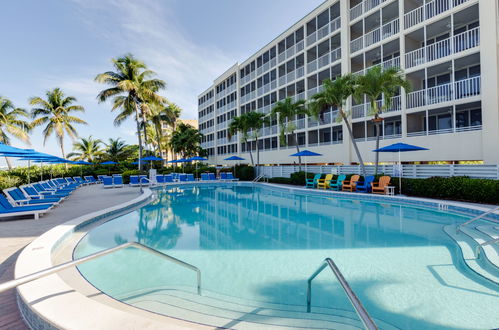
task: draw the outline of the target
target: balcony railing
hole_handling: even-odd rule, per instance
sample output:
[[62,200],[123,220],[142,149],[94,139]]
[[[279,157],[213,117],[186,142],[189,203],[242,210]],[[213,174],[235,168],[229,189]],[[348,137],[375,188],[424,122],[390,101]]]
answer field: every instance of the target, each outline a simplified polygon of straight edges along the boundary
[[455,7],[460,5],[470,0],[434,0],[429,2],[425,5],[419,7],[409,12],[404,15],[404,25],[406,29],[418,24],[424,21],[433,17],[449,10],[454,7]]
[[443,129],[433,130],[424,130],[420,131],[410,132],[407,133],[407,137],[414,137],[418,136],[435,135],[442,134],[455,133],[473,131],[482,130],[482,125],[473,125],[475,126],[456,127]]
[[449,38],[439,41],[435,43],[418,49],[407,53],[405,58],[406,62],[406,68],[410,68],[457,53],[479,46],[480,42],[480,28],[477,27]]
[[292,57],[296,54],[303,50],[305,47],[305,40],[302,40],[297,43],[284,51],[282,53],[278,54],[278,61],[279,63],[284,61]]
[[364,1],[355,6],[350,9],[350,20],[353,20],[359,17],[364,13],[376,7],[384,2],[389,0],[364,0]]
[[480,95],[480,76],[470,78],[440,85],[433,87],[412,92],[407,94],[407,108],[415,108],[456,100],[467,98]]
[[394,67],[399,68],[400,66],[400,57],[395,57],[391,59],[375,65],[370,66],[365,69],[357,71],[358,72],[352,73],[355,75],[363,75],[368,71],[373,68],[378,66],[382,66],[383,69],[386,69]]
[[399,19],[397,18],[373,30],[368,32],[362,37],[357,38],[351,41],[350,45],[351,47],[351,52],[353,53],[360,50],[365,47],[367,47],[379,42],[392,36],[396,34],[400,31]]
[[353,53],[360,50],[364,47],[364,37],[362,36],[351,41],[350,45],[351,51],[351,53]]
[[341,25],[341,19],[342,18],[338,17],[334,19],[330,22],[330,23],[322,27],[308,36],[306,37],[307,46],[309,46],[325,37],[334,32],[340,29]]
[[[356,105],[352,107],[352,117],[353,119],[362,118],[368,116],[369,114],[370,103],[363,103],[365,104]],[[388,112],[399,111],[401,110],[401,99],[400,95],[399,95],[392,98],[392,102],[390,108],[386,109],[384,109],[384,112]],[[378,108],[382,108],[384,105],[384,100],[378,100],[377,103]]]

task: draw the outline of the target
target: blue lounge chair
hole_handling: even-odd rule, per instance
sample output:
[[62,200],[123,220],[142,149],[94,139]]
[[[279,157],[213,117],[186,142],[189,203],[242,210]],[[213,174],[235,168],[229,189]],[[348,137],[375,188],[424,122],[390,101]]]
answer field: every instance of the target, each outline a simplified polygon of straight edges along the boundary
[[139,175],[134,175],[130,176],[130,181],[129,185],[133,187],[136,187],[142,185],[142,186],[146,186],[150,184],[150,182],[145,175],[137,176]]
[[227,180],[235,181],[239,181],[239,179],[234,177],[232,172],[228,172],[227,175]]
[[106,188],[113,188],[113,177],[109,176],[104,176],[102,177],[103,187]]
[[194,182],[195,180],[194,175],[192,174],[187,174],[187,176],[186,181],[189,182]]
[[20,216],[33,215],[34,219],[38,219],[40,215],[45,213],[50,210],[53,206],[53,204],[28,205],[26,206],[14,206],[10,204],[6,197],[0,194],[0,217],[9,217]]
[[165,183],[165,176],[163,175],[156,175],[156,181],[158,184],[162,184]]
[[98,176],[98,181],[99,183],[103,183],[103,177],[105,177],[105,175],[98,175],[97,178]]
[[209,180],[213,181],[217,180],[215,174],[213,173],[208,173],[208,176]]
[[210,180],[209,177],[208,173],[201,173],[201,181],[208,181]]
[[186,182],[187,180],[187,175],[185,174],[180,174],[179,177],[179,182]]
[[74,189],[70,188],[55,188],[51,186],[48,182],[41,182],[37,183],[34,183],[32,186],[40,193],[47,193],[63,195],[69,195],[70,193],[74,191]]
[[174,181],[173,176],[171,175],[165,175],[164,178],[164,182],[167,183],[173,183]]
[[88,183],[80,177],[73,177],[73,178],[76,182],[77,183],[81,185],[87,185]]
[[116,188],[124,188],[123,179],[121,175],[113,175],[112,180],[113,178],[113,187]]
[[67,181],[66,182],[70,185],[81,186],[81,184],[77,182],[74,178],[70,177],[66,177],[63,179]]
[[368,193],[372,191],[372,184],[374,180],[374,176],[366,176],[364,181],[362,182],[357,182],[356,187],[356,191]]
[[13,188],[8,188],[3,190],[7,198],[12,205],[23,205],[46,204],[58,204],[61,200],[57,198],[31,199],[30,197],[25,195],[23,191],[16,187],[11,187]]
[[342,189],[342,183],[345,179],[346,181],[346,175],[341,174],[335,179],[331,180],[330,184],[329,185],[329,189],[339,191]]
[[227,180],[227,173],[225,172],[221,172],[220,175],[220,180]]
[[84,178],[87,183],[90,184],[96,184],[99,182],[92,176],[85,176]]
[[72,191],[58,190],[47,190],[39,183],[35,183],[30,186],[22,186],[20,187],[29,197],[37,199],[38,198],[61,198],[59,199],[66,198],[71,192]]
[[317,188],[317,185],[320,178],[321,180],[321,174],[315,174],[314,178],[312,179],[307,178],[306,181],[306,188]]

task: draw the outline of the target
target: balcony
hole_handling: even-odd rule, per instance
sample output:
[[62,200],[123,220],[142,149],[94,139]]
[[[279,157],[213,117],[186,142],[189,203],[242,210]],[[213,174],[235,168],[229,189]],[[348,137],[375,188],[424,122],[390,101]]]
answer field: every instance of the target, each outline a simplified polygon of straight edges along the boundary
[[272,90],[273,90],[277,88],[277,81],[275,80],[257,89],[257,96],[260,96],[268,93]]
[[284,51],[278,55],[278,62],[280,63],[292,57],[296,54],[303,50],[305,46],[305,42],[306,41],[302,40],[297,43]]
[[307,64],[307,73],[309,73],[313,72],[338,60],[341,58],[341,47],[339,47]]
[[325,125],[329,125],[335,122],[338,115],[339,114],[337,110],[335,110],[331,112],[327,112],[323,113],[321,117],[317,119],[313,117],[309,117],[308,120],[308,126],[309,128],[319,126]]
[[355,6],[350,9],[350,20],[353,20],[359,17],[364,13],[367,12],[372,9],[383,3],[384,2],[389,1],[391,0],[364,0],[364,1]]
[[278,133],[278,127],[277,125],[273,125],[275,126],[265,127],[263,128],[261,134],[263,136],[274,135]]
[[[370,103],[363,103],[365,104],[356,105],[352,107],[352,119],[356,119],[365,117],[369,115]],[[392,98],[392,103],[390,108],[382,110],[384,111],[382,112],[387,112],[400,111],[401,109],[401,99],[400,95],[399,95]],[[378,108],[380,108],[384,106],[384,101],[380,99],[377,103]]]
[[446,39],[439,41],[435,43],[418,49],[407,53],[405,58],[406,64],[406,68],[410,68],[448,56],[457,53],[479,46],[480,42],[480,26]]
[[387,61],[382,62],[378,64],[370,66],[365,69],[357,71],[358,72],[356,72],[352,74],[358,76],[360,75],[364,75],[366,72],[375,67],[380,66],[384,69],[392,68],[393,67],[400,68],[400,57],[395,57]]
[[332,21],[318,30],[307,36],[306,40],[307,42],[307,46],[309,46],[341,28],[341,19],[342,18],[338,17]]
[[372,45],[390,37],[396,34],[400,31],[399,19],[397,18],[369,32],[368,32],[363,36],[355,39],[351,41],[350,45],[352,54],[364,48]]
[[415,108],[457,100],[464,99],[480,95],[480,76],[470,78],[436,86],[430,88],[412,92],[407,94],[406,100],[408,109]]
[[407,133],[407,137],[425,136],[442,134],[455,133],[473,131],[482,130],[482,125],[476,125],[474,126],[458,127],[450,128],[435,130],[425,130],[413,132],[409,132]]
[[416,25],[424,21],[469,1],[470,0],[434,0],[424,5],[419,7],[409,12],[404,15],[404,25],[406,29]]

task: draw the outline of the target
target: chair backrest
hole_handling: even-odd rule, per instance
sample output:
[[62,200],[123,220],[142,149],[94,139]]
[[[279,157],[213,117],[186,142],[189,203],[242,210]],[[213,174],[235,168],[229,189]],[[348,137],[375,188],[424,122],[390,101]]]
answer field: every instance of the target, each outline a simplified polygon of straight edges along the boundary
[[113,176],[113,184],[118,185],[122,185],[123,183],[123,179],[121,175],[115,175],[117,176]]
[[365,183],[372,183],[374,181],[375,177],[373,176],[366,176],[365,181]]
[[187,181],[195,181],[194,174],[187,174]]
[[107,186],[113,185],[113,178],[109,176],[102,176],[102,180],[104,185]]
[[16,188],[12,190],[12,193],[16,196],[15,199],[18,200],[24,200],[28,198],[19,188]]
[[227,173],[225,172],[221,172],[220,175],[220,179],[225,180],[227,179]]
[[131,175],[130,178],[130,184],[139,184],[139,176],[135,175]]
[[2,194],[0,194],[0,207],[2,207],[4,209],[13,209],[13,207],[9,202],[6,197]]
[[165,175],[164,177],[164,181],[165,183],[170,182],[168,183],[174,182],[173,177],[172,175]]
[[345,180],[346,180],[346,175],[342,174],[340,174],[337,179],[337,182],[340,183]]
[[313,179],[314,183],[317,183],[319,179],[321,179],[322,174],[315,174],[314,178]]
[[21,200],[21,198],[19,198],[18,193],[17,195],[14,191],[14,189],[3,189],[4,193],[7,195],[7,199],[8,198],[15,201]]
[[216,177],[214,173],[208,173],[209,180],[216,180]]
[[38,194],[35,188],[28,186],[24,186],[23,188],[26,193],[31,196],[38,196]]
[[87,182],[92,182],[92,183],[96,182],[95,178],[92,176],[85,176],[85,180],[89,181]]
[[180,182],[184,182],[187,181],[187,176],[186,174],[183,174],[179,175],[179,180]]
[[350,183],[353,183],[359,181],[360,177],[360,175],[352,175],[352,177],[350,179]]
[[156,175],[156,182],[159,183],[164,183],[165,181],[165,176],[163,175]]
[[232,172],[228,172],[227,175],[227,179],[229,180],[233,180],[236,178],[234,177]]
[[105,176],[106,175],[98,175],[98,177],[97,175],[98,179],[102,181]]
[[35,192],[40,192],[45,191],[44,187],[39,183],[33,183],[32,185],[34,189]]
[[379,183],[379,187],[384,187],[389,185],[391,178],[390,176],[382,176],[381,178],[380,176]]
[[201,179],[202,181],[206,181],[209,180],[209,176],[208,173],[201,173]]
[[333,174],[327,174],[325,178],[325,181],[331,181],[333,178]]

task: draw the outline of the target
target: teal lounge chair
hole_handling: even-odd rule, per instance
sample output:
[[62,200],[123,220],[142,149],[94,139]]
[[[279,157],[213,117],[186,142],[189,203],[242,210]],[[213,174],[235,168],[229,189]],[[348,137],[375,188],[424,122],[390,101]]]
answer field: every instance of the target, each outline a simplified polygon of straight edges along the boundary
[[329,185],[329,189],[333,190],[340,191],[342,187],[342,182],[346,179],[346,175],[341,174],[335,179],[337,180],[332,180]]
[[315,174],[314,178],[312,179],[306,179],[306,188],[316,188],[318,183],[318,180],[321,178],[321,174]]

